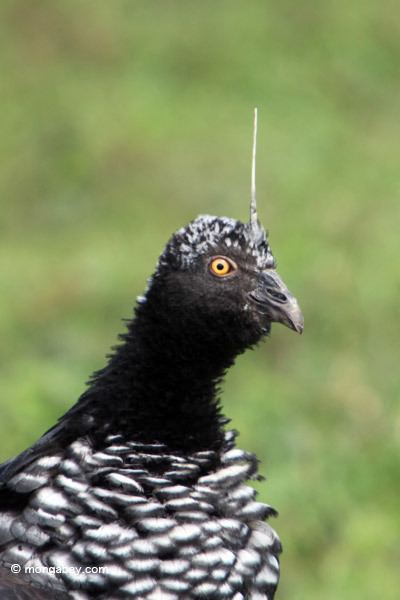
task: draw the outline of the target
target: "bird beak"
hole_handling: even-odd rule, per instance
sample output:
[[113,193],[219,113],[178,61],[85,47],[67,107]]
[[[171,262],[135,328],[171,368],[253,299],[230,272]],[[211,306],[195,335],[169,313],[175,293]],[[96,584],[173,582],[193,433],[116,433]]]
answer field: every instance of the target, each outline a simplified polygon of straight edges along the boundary
[[257,306],[260,313],[264,314],[273,322],[279,322],[301,334],[304,328],[304,319],[298,303],[296,299],[289,291],[275,270],[268,270],[260,274],[259,285],[254,291],[250,292],[249,297]]

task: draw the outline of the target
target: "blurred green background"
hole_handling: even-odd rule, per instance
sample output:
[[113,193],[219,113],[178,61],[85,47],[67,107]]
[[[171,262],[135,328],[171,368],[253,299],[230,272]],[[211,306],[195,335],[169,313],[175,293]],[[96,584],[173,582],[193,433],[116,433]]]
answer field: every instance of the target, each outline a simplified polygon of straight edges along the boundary
[[170,233],[201,212],[246,219],[248,211],[252,108],[259,105],[258,200],[283,277],[301,301],[307,324],[302,338],[279,326],[257,351],[242,356],[227,378],[223,406],[241,432],[240,445],[258,453],[269,480],[259,485],[261,498],[280,509],[280,519],[274,523],[284,543],[279,600],[399,599],[400,522],[399,300],[399,170],[400,32],[397,3],[368,0],[289,1],[156,1],[2,0],[0,11],[1,110],[0,163],[1,358],[0,362],[1,460],[31,444],[81,393],[89,373],[103,365],[104,356],[146,282]]

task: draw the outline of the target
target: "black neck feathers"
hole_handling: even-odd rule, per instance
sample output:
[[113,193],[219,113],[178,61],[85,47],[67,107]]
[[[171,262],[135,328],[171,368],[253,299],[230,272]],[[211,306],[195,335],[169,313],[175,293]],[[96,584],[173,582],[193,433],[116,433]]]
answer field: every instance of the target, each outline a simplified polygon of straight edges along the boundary
[[184,450],[218,449],[223,443],[223,425],[225,421],[221,416],[218,398],[218,387],[226,370],[233,362],[236,355],[244,349],[239,339],[235,339],[232,317],[226,316],[226,323],[221,322],[221,317],[217,324],[209,313],[203,313],[201,307],[188,306],[184,309],[181,302],[174,301],[174,295],[166,282],[155,279],[143,303],[137,306],[134,319],[128,323],[127,332],[120,336],[121,344],[115,348],[107,366],[92,377],[89,388],[68,415],[79,423],[100,424],[102,428],[95,433],[100,436],[117,431],[142,442],[163,442],[174,448]]

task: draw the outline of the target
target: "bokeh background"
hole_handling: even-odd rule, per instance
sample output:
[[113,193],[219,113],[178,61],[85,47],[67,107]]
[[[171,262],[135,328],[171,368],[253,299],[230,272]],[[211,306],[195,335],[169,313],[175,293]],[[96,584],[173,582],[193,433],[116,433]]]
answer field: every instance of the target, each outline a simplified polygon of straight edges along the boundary
[[258,200],[283,277],[301,301],[307,323],[303,337],[275,325],[271,339],[254,352],[245,354],[228,376],[224,394],[224,408],[241,434],[240,445],[258,453],[268,480],[259,485],[260,497],[281,511],[276,527],[284,543],[279,600],[399,599],[400,530],[399,293],[399,170],[400,32],[397,2],[368,0],[266,1],[42,0],[3,0],[0,9],[0,216],[1,238],[0,456],[3,460],[35,441],[78,397],[90,372],[102,366],[105,353],[123,327],[119,318],[130,315],[135,296],[141,292],[170,233],[201,212],[248,218],[252,108],[259,105]]

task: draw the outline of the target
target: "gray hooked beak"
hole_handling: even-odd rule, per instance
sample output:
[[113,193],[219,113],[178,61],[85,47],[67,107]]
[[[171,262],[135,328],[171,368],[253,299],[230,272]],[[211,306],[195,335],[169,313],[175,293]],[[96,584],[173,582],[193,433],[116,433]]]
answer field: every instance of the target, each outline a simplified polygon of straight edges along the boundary
[[249,298],[256,304],[261,313],[267,315],[271,322],[279,322],[285,325],[301,334],[304,328],[304,319],[298,303],[296,299],[289,291],[275,270],[269,270],[260,274],[259,284],[257,288],[249,294]]

